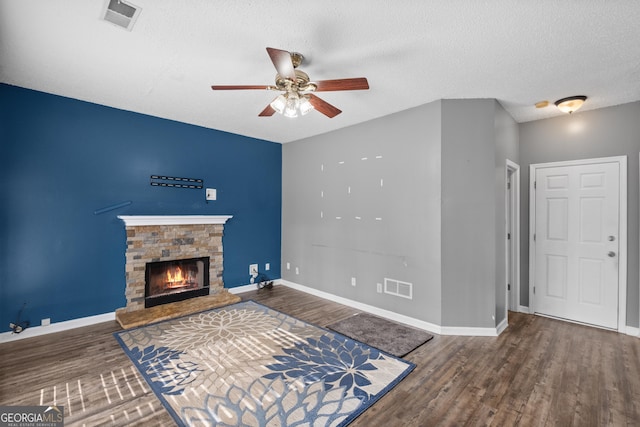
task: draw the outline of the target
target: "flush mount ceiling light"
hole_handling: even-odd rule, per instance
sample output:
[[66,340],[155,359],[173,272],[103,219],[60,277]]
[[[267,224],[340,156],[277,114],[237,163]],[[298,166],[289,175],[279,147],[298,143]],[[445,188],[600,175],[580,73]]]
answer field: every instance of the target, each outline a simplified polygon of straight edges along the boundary
[[570,97],[563,98],[555,102],[555,105],[563,112],[571,114],[580,108],[583,104],[587,98],[586,96],[574,96]]

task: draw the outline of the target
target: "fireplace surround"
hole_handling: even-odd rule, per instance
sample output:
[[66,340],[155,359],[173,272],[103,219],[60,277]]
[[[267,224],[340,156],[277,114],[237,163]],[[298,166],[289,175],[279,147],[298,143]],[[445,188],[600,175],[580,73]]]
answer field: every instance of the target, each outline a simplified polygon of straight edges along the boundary
[[224,291],[223,276],[223,249],[222,240],[225,222],[232,216],[200,216],[196,215],[170,216],[117,216],[125,222],[126,234],[125,272],[126,284],[125,289],[126,307],[119,309],[125,312],[139,311],[152,306],[146,304],[145,291],[147,271],[147,264],[156,265],[161,262],[167,262],[180,264],[186,260],[200,259],[203,264],[208,263],[208,271],[202,273],[202,281],[208,275],[208,283],[198,291],[200,295],[213,295]]

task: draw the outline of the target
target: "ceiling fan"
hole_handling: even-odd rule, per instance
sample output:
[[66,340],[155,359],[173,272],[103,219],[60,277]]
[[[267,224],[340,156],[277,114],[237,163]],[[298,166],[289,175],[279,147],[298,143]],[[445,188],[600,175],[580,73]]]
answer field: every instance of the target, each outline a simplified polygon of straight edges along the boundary
[[258,116],[267,118],[277,112],[288,117],[295,117],[306,114],[314,109],[331,118],[341,113],[341,110],[323,100],[312,92],[333,91],[358,90],[369,89],[368,81],[365,77],[315,81],[311,81],[308,75],[297,68],[304,59],[303,54],[267,47],[266,49],[276,69],[277,73],[275,80],[275,86],[267,85],[214,85],[210,87],[214,90],[268,90],[281,91],[282,93],[271,102]]

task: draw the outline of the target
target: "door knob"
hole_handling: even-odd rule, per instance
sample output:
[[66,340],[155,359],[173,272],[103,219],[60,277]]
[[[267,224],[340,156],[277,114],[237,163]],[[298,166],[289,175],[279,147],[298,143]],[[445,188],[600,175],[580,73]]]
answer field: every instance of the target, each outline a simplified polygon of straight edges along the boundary
[[610,257],[615,257],[616,253],[612,251],[609,251],[607,255]]
[[608,235],[608,239],[609,241],[613,241],[615,240],[615,236],[611,235],[609,237]]

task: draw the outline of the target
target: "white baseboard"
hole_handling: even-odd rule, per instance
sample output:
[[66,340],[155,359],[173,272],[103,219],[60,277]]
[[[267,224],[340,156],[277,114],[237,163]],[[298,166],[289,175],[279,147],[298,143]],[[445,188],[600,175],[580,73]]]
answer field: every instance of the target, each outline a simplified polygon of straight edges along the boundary
[[497,328],[466,327],[456,327],[444,326],[441,327],[442,335],[459,336],[479,336],[494,337],[499,335]]
[[0,343],[10,342],[22,339],[44,335],[52,333],[59,332],[109,321],[115,321],[115,312],[108,313],[80,318],[61,322],[53,323],[47,326],[41,326],[29,327],[18,334],[11,332],[0,333]]
[[233,294],[237,294],[255,290],[258,288],[255,284],[246,284],[248,285],[243,285],[229,288],[225,288],[229,293]]
[[382,317],[401,323],[431,332],[431,333],[442,334],[442,329],[440,326],[383,309],[359,302],[338,296],[322,291],[292,282],[285,280],[280,280],[279,284],[341,304]]
[[427,322],[397,313],[335,295],[286,280],[280,280],[279,284],[345,305],[382,317],[434,333],[441,335],[480,336],[495,336],[499,335],[498,328],[462,327],[452,327],[442,326]]
[[[0,333],[0,343],[9,342],[18,340],[77,328],[110,321],[115,321],[115,312],[108,313],[55,323],[45,326],[39,326],[29,327],[20,333],[16,334],[12,332],[8,332]],[[230,293],[235,294],[257,289],[255,284],[250,284],[231,288],[226,288]],[[274,285],[279,283],[274,280]]]
[[284,280],[280,280],[280,284],[298,290],[326,299],[342,304],[382,317],[434,333],[441,335],[456,335],[479,336],[498,336],[498,328],[453,327],[447,327],[434,324],[373,306],[338,296],[289,281]]
[[442,326],[427,322],[397,313],[335,295],[286,280],[280,280],[279,284],[307,293],[370,313],[382,317],[437,334],[442,335],[488,336],[498,336],[498,328],[455,327],[450,327]]
[[[256,290],[258,289],[257,284],[253,283],[255,284],[247,284],[229,288],[225,288],[227,291],[233,294],[237,294],[246,292]],[[270,279],[273,283],[274,286],[280,284],[280,279],[274,279],[272,280]]]
[[504,318],[496,328],[496,332],[498,336],[499,335],[508,327],[508,318]]
[[[495,328],[465,327],[455,327],[441,326],[356,301],[352,300],[282,279],[276,279],[273,286],[282,285],[360,310],[437,334],[444,335],[475,336],[497,336],[505,330],[508,325],[507,318]],[[8,342],[77,328],[110,321],[115,321],[115,312],[92,316],[56,323],[46,326],[29,327],[19,334],[15,334],[11,332],[0,333],[0,343]],[[239,294],[257,289],[255,284],[249,284],[226,289],[233,294]],[[640,336],[640,328],[627,327],[626,331],[628,335]],[[528,313],[528,307],[520,306],[519,310]]]

